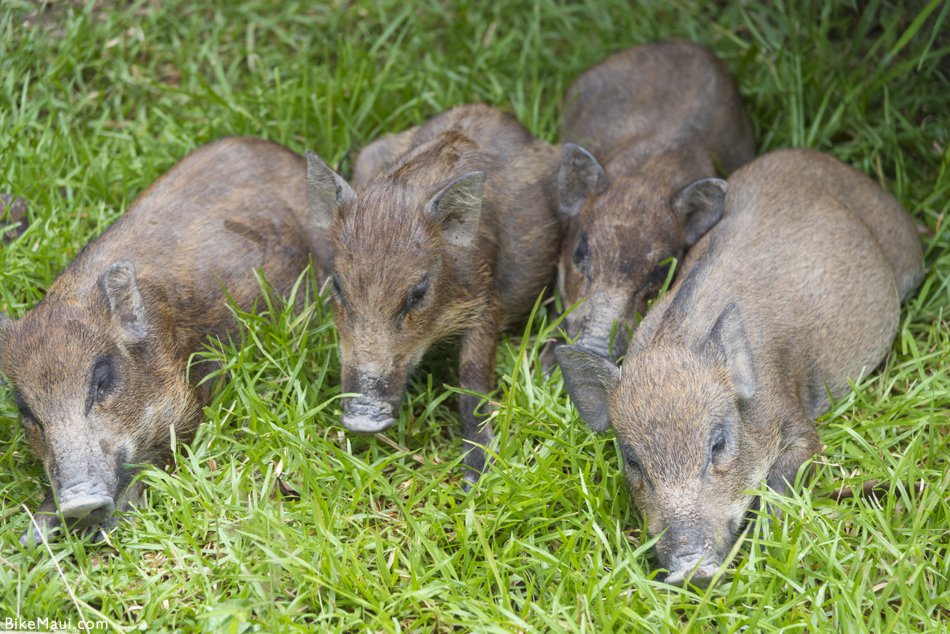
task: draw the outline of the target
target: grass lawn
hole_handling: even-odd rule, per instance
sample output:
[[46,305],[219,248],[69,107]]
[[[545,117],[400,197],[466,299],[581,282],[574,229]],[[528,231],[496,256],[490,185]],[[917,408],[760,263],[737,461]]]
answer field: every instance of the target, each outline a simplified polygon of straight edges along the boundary
[[[898,336],[886,364],[818,422],[825,451],[815,459],[816,476],[799,495],[770,501],[783,511],[781,519],[757,515],[718,584],[704,592],[662,584],[624,484],[614,440],[588,432],[568,403],[559,372],[547,380],[538,372],[539,335],[551,327],[541,317],[503,341],[499,351],[495,427],[499,451],[493,468],[469,495],[460,486],[461,431],[456,410],[451,346],[440,349],[413,379],[396,426],[381,437],[349,436],[338,425],[338,361],[331,315],[318,304],[295,316],[279,298],[244,316],[241,339],[208,350],[232,375],[206,410],[207,421],[190,447],[179,446],[171,469],[146,469],[147,501],[97,546],[72,535],[29,551],[17,542],[40,498],[46,475],[26,445],[10,394],[0,390],[0,631],[8,618],[105,621],[105,629],[156,631],[572,631],[935,631],[950,623],[950,228],[950,4],[936,0],[908,1],[647,2],[635,9],[625,0],[582,3],[391,0],[319,3],[296,1],[78,3],[5,0],[0,8],[0,189],[28,199],[33,226],[0,252],[0,309],[17,317],[40,299],[51,282],[87,241],[104,230],[142,190],[195,146],[226,134],[270,137],[300,152],[310,147],[346,173],[357,150],[380,134],[405,129],[455,104],[482,100],[514,112],[536,135],[557,141],[561,96],[576,75],[614,50],[674,34],[709,44],[735,72],[756,128],[759,151],[801,145],[826,150],[874,177],[897,195],[921,225],[929,272],[916,298],[905,305]],[[885,493],[836,502],[827,497],[840,486],[857,487],[879,480]]]

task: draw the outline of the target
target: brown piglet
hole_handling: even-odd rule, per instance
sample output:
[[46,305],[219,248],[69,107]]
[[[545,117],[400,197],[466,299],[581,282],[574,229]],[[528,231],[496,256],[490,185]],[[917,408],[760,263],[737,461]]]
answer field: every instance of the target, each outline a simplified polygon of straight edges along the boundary
[[112,524],[114,510],[124,508],[135,496],[132,464],[166,464],[171,455],[170,430],[184,443],[194,435],[210,390],[199,383],[210,369],[207,363],[188,364],[191,354],[200,351],[210,337],[225,338],[237,328],[226,298],[247,311],[262,294],[255,272],[260,270],[276,291],[286,296],[312,257],[328,263],[326,253],[316,254],[320,239],[308,210],[304,158],[273,142],[232,136],[197,148],[146,190],[108,230],[85,247],[49,289],[43,300],[17,321],[0,314],[0,369],[12,388],[29,444],[45,467],[52,488],[36,517],[38,524],[24,536],[24,542],[42,539],[65,519],[67,526],[100,535],[98,527]]
[[[514,117],[484,105],[465,105],[442,113],[421,126],[373,143],[360,154],[354,169],[356,191],[315,155],[308,154],[308,175],[313,213],[332,240],[335,317],[340,342],[343,392],[354,394],[343,401],[342,424],[351,431],[380,432],[393,424],[410,373],[434,342],[460,335],[460,382],[463,389],[479,394],[492,392],[497,340],[503,328],[526,317],[541,292],[553,283],[560,240],[560,224],[555,207],[554,180],[558,160],[556,148],[533,137]],[[485,466],[484,448],[492,439],[490,425],[475,412],[482,397],[466,393],[459,398],[466,450],[466,482],[473,482]]]
[[754,157],[753,130],[730,71],[709,49],[689,41],[671,40],[637,46],[617,53],[580,75],[567,93],[561,138],[565,142],[558,180],[560,211],[566,221],[567,229],[559,264],[558,285],[565,307],[584,301],[565,317],[565,332],[576,343],[615,360],[625,349],[627,330],[636,326],[636,314],[646,312],[646,301],[654,296],[668,275],[669,258],[679,257],[719,220],[721,206],[704,203],[724,196],[724,181],[715,178],[719,171],[730,172]]
[[621,371],[608,360],[580,347],[561,346],[556,353],[570,398],[592,429],[616,431],[630,492],[644,516],[649,535],[660,536],[655,549],[671,583],[707,583],[717,571],[737,537],[753,498],[748,492],[763,483],[784,494],[802,466],[820,447],[814,420],[849,390],[849,380],[858,380],[886,358],[898,327],[901,300],[908,297],[924,275],[922,251],[913,221],[897,200],[866,176],[828,155],[805,149],[787,149],[764,155],[731,175],[725,200],[710,199],[708,205],[724,205],[722,220],[687,254],[683,273],[669,293],[653,306],[634,336]]

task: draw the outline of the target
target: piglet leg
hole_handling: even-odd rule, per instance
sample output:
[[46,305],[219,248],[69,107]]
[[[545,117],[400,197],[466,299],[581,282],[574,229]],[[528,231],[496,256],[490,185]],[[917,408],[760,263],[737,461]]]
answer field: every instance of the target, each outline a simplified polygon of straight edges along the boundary
[[[493,378],[498,335],[498,322],[495,314],[489,314],[463,336],[460,352],[460,381],[463,389],[482,394],[490,393],[493,388]],[[476,411],[481,399],[477,396],[462,394],[459,399],[464,439],[467,447],[463,463],[466,468],[464,478],[467,483],[474,484],[487,465],[484,448],[492,441],[493,436],[490,422],[484,420],[480,412]]]

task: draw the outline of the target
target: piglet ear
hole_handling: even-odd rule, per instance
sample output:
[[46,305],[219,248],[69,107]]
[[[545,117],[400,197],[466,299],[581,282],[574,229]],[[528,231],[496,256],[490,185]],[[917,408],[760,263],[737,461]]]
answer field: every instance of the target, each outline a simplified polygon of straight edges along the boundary
[[676,194],[672,202],[674,212],[684,221],[686,246],[691,247],[710,229],[720,220],[724,212],[725,196],[727,189],[727,182],[721,179],[711,178],[697,181],[685,187]]
[[316,225],[322,229],[328,229],[332,224],[341,204],[355,197],[355,193],[345,180],[328,167],[326,163],[316,154],[308,150],[306,154],[307,166],[307,172],[306,176],[307,184],[308,202],[312,216]]
[[619,368],[609,360],[580,346],[562,345],[555,350],[555,356],[561,369],[565,385],[571,400],[584,420],[592,430],[599,432],[606,431],[610,426],[608,407],[608,396],[619,384],[621,374]]
[[436,194],[426,205],[426,212],[432,217],[442,224],[444,237],[449,244],[461,247],[472,247],[477,237],[482,209],[485,174],[481,171],[473,171],[456,178]]
[[712,329],[703,349],[703,358],[708,359],[717,359],[725,364],[729,371],[737,397],[741,400],[746,400],[752,397],[755,391],[756,383],[751,346],[746,336],[740,312],[736,304],[731,303],[723,310]]
[[559,209],[562,214],[569,217],[577,216],[588,198],[601,193],[608,188],[608,180],[604,169],[594,156],[581,146],[571,143],[566,143],[562,152],[562,158],[558,175],[558,187]]
[[146,338],[148,330],[143,300],[137,284],[136,274],[132,263],[126,260],[122,260],[114,262],[100,278],[100,285],[108,301],[110,313],[113,321],[119,328],[129,343],[139,343]]

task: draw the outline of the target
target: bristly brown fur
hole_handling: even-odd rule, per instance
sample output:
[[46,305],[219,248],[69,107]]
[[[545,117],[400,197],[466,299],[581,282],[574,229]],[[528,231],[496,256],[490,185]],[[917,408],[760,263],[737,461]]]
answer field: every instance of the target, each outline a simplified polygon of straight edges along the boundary
[[[896,199],[867,177],[832,157],[811,150],[789,149],[766,154],[738,170],[729,180],[723,218],[688,254],[679,280],[642,321],[628,352],[618,385],[600,395],[608,400],[610,421],[627,458],[630,489],[653,535],[666,531],[656,546],[663,566],[692,566],[698,557],[717,565],[729,550],[752,499],[747,492],[765,482],[779,493],[795,482],[800,466],[820,448],[813,420],[849,390],[849,384],[875,368],[886,357],[898,327],[900,302],[917,286],[924,272],[921,245],[912,221]],[[576,400],[591,413],[598,411],[581,389]]]
[[[462,335],[460,366],[462,388],[482,393],[491,392],[497,334],[505,327],[524,318],[541,292],[553,283],[561,227],[554,206],[554,176],[557,165],[557,149],[532,137],[512,116],[478,103],[459,107],[437,116],[420,127],[375,142],[361,152],[354,169],[357,186],[355,197],[341,204],[330,228],[335,253],[334,270],[342,295],[337,302],[336,315],[343,360],[343,389],[398,407],[408,374],[432,343],[450,336]],[[430,214],[435,195],[465,174],[484,173],[478,233],[471,247],[454,245],[445,231],[454,218],[438,219]],[[481,446],[491,441],[491,430],[475,414],[478,398],[460,397],[465,439]],[[424,297],[410,311],[405,308],[412,289],[419,283],[431,285]],[[466,463],[476,475],[484,466],[484,453],[479,449],[468,453]],[[476,203],[471,192],[455,199],[463,207]]]
[[[572,85],[566,97],[562,131],[563,142],[580,145],[602,163],[606,190],[599,193],[588,192],[576,215],[566,217],[568,226],[559,265],[559,288],[566,307],[582,299],[586,300],[565,318],[568,334],[579,343],[618,356],[623,353],[624,331],[636,327],[635,313],[645,314],[647,301],[655,294],[666,277],[656,267],[662,260],[681,256],[688,243],[687,220],[674,209],[674,196],[685,186],[698,180],[717,176],[717,167],[730,172],[754,157],[753,131],[734,81],[725,65],[707,48],[679,39],[640,45],[615,54],[582,74]],[[572,191],[572,177],[566,163],[561,169],[563,188]],[[612,349],[606,349],[613,324],[622,324]]]
[[[258,139],[227,137],[196,149],[140,195],[122,217],[86,247],[51,286],[43,301],[21,318],[3,329],[0,367],[13,386],[24,412],[28,440],[46,467],[54,489],[69,488],[93,472],[118,485],[128,479],[110,472],[121,472],[123,463],[165,464],[170,457],[170,428],[184,443],[192,439],[208,396],[208,386],[196,387],[210,369],[203,363],[188,369],[188,360],[210,337],[225,338],[237,327],[226,301],[225,290],[240,308],[249,310],[261,293],[255,274],[259,269],[278,293],[286,296],[312,256],[316,263],[330,260],[312,224],[306,197],[304,159],[277,144]],[[108,298],[121,290],[141,297],[144,312],[118,314]],[[110,390],[101,398],[92,398],[94,368],[107,360]],[[120,286],[102,283],[118,261],[132,277],[115,277]],[[120,320],[139,320],[132,331],[120,329]],[[117,499],[122,490],[108,492]]]

